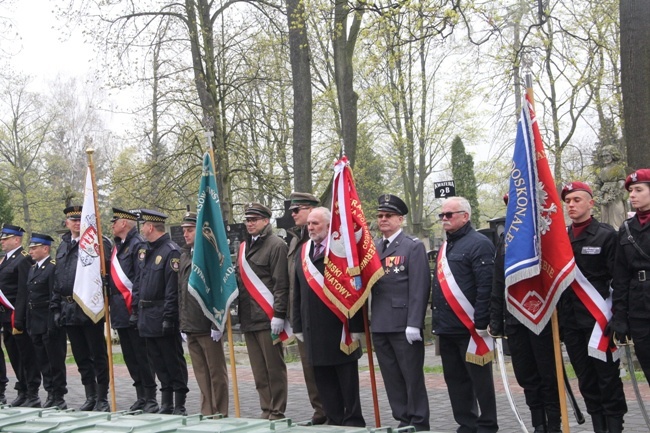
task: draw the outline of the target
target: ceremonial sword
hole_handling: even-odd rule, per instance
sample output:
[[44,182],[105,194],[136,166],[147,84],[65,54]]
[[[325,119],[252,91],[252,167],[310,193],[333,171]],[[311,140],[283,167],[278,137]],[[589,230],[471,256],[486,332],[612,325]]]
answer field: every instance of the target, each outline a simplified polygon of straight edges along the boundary
[[642,414],[646,424],[650,430],[650,420],[643,401],[639,388],[634,369],[634,363],[632,354],[631,347],[634,343],[626,335],[626,343],[621,343],[618,339],[614,338],[615,343],[619,346],[624,346],[628,367],[629,372],[631,380],[636,397],[638,403]]
[[529,433],[524,422],[521,417],[516,406],[510,389],[506,370],[504,354],[503,350],[502,337],[494,338],[496,353],[497,351],[497,361],[504,386],[504,388],[508,401],[515,416],[520,426],[523,433]]

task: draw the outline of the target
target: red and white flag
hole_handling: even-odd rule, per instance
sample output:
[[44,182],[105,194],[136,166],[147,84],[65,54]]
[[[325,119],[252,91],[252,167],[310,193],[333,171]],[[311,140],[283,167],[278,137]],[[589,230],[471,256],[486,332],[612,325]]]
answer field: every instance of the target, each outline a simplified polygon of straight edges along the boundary
[[363,305],[368,296],[373,285],[385,273],[371,237],[367,224],[356,189],[347,157],[343,156],[335,165],[330,229],[328,234],[329,240],[325,256],[324,292],[328,299],[348,318],[352,317]]
[[73,290],[74,299],[88,317],[96,323],[104,316],[104,303],[103,286],[101,274],[101,259],[95,208],[95,199],[90,167],[88,167],[84,192],[84,200],[81,217],[78,259]]

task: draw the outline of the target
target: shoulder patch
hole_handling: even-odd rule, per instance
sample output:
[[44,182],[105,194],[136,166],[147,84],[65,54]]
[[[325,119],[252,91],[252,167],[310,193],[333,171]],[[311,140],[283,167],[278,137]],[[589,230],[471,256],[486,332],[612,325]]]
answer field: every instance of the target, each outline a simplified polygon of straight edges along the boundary
[[146,253],[146,249],[142,248],[138,250],[138,260],[143,261],[145,259]]
[[170,261],[170,265],[173,271],[178,272],[180,267],[180,258],[171,258]]

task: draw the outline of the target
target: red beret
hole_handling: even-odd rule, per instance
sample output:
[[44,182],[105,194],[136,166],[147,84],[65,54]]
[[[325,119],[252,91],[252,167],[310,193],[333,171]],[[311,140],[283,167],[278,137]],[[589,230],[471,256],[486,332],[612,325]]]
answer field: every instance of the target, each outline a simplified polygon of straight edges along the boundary
[[639,169],[632,173],[626,178],[625,185],[625,189],[629,191],[631,185],[637,183],[650,183],[650,169]]
[[592,190],[589,185],[583,182],[577,181],[569,183],[564,186],[561,192],[561,199],[564,201],[566,195],[576,191],[586,191],[593,199],[593,194]]

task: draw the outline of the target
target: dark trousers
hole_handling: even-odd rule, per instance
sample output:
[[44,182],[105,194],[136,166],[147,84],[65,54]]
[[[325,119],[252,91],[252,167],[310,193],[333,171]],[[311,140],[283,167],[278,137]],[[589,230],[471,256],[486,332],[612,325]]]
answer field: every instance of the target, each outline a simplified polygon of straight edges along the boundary
[[650,384],[650,320],[646,319],[636,319],[630,318],[629,320],[631,336],[634,343],[634,351],[649,384]]
[[565,347],[578,378],[580,391],[584,399],[588,414],[603,414],[607,416],[622,416],[627,412],[627,408],[623,386],[619,373],[619,361],[613,361],[611,353],[607,353],[607,363],[588,355],[588,344],[593,329],[579,329],[565,328],[563,331]]
[[459,425],[457,433],[490,433],[498,431],[496,401],[491,362],[483,366],[476,365],[465,361],[470,336],[439,335],[440,351],[445,381],[447,386],[454,418]]
[[67,348],[66,331],[62,328],[55,332],[33,335],[31,337],[35,351],[36,357],[43,379],[43,387],[47,392],[62,395],[67,393],[66,365],[65,363]]
[[326,415],[328,419],[328,424],[333,425],[364,427],[366,425],[362,413],[359,390],[358,361],[355,361],[337,365],[325,366],[313,366],[318,390],[323,406]]
[[30,338],[27,332],[17,335],[12,335],[12,326],[10,322],[6,322],[2,324],[3,328],[3,339],[11,365],[16,375],[17,382],[14,388],[20,392],[28,391],[37,393],[41,383],[41,377],[37,362],[35,352]]
[[128,327],[130,328],[121,328],[117,329],[125,363],[135,386],[142,386],[145,388],[155,388],[156,384],[154,375],[153,366],[147,355],[146,344],[146,340],[140,336],[137,328]]
[[559,428],[561,424],[561,419],[553,345],[552,329],[549,323],[538,336],[523,325],[507,326],[508,345],[511,353],[513,368],[518,384],[523,388],[526,402],[531,412],[532,424],[536,427],[547,423],[554,428]]
[[106,343],[104,332],[104,321],[102,320],[96,324],[79,326],[66,326],[65,328],[71,345],[71,349],[81,377],[82,384],[89,385],[95,383],[109,385],[108,362]]
[[373,333],[372,337],[375,350],[393,417],[399,421],[399,427],[414,426],[417,431],[423,431],[430,430],[430,424],[429,420],[430,414],[428,397],[426,389],[423,369],[424,363],[424,345],[422,340],[409,344],[403,331],[393,333]]
[[160,391],[172,391],[184,394],[188,393],[188,374],[187,365],[184,357],[181,337],[179,332],[174,335],[151,338],[145,338],[147,353],[153,364],[155,373],[158,377],[161,383]]

